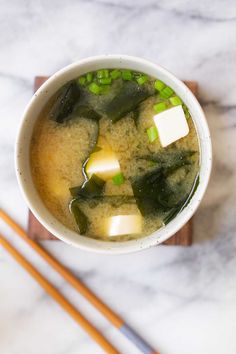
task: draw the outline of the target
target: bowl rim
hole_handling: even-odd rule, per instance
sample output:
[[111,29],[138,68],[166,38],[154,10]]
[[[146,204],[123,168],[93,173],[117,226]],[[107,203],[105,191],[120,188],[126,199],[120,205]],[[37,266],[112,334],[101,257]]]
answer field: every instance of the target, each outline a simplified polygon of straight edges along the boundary
[[[162,243],[175,234],[183,225],[187,223],[198,207],[205,193],[210,177],[212,165],[212,149],[210,133],[204,113],[197,99],[184,83],[177,78],[170,72],[159,65],[150,61],[139,57],[124,55],[116,55],[102,55],[89,57],[75,62],[61,69],[54,74],[38,89],[29,102],[25,109],[20,125],[16,141],[15,150],[15,165],[17,178],[21,191],[28,206],[40,223],[59,239],[69,244],[84,250],[91,251],[98,253],[121,254],[134,252],[154,246]],[[190,110],[198,135],[201,161],[200,168],[200,182],[188,205],[172,221],[162,228],[147,236],[133,240],[127,241],[118,241],[114,242],[97,240],[80,235],[66,227],[52,215],[43,203],[37,192],[31,177],[29,162],[29,145],[31,138],[29,132],[31,129],[31,135],[38,114],[35,114],[37,105],[39,113],[46,102],[59,87],[74,77],[78,76],[77,71],[81,75],[85,73],[89,67],[94,70],[102,68],[113,68],[117,67],[122,68],[129,68],[132,70],[142,67],[147,70],[138,70],[149,74],[149,72],[156,72],[159,79],[164,79],[165,83],[171,86],[187,105]],[[32,125],[31,119],[35,119]]]

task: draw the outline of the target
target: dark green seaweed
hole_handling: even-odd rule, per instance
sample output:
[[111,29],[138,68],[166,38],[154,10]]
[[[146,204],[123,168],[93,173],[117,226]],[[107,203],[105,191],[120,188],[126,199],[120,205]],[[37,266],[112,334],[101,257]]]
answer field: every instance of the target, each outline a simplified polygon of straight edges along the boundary
[[129,204],[136,203],[135,198],[132,196],[118,195],[106,196],[96,195],[98,196],[92,195],[88,196],[84,195],[79,195],[79,197],[78,198],[78,193],[76,192],[75,188],[71,188],[72,190],[73,195],[77,195],[76,199],[73,199],[70,205],[70,208],[72,213],[79,228],[80,233],[85,235],[88,228],[89,222],[88,218],[85,214],[81,209],[81,205],[86,204],[91,208],[95,208],[98,204],[105,203],[107,203],[114,207],[118,207],[124,204]]
[[98,204],[103,203],[101,204],[105,203],[109,204],[113,207],[118,207],[124,204],[132,204],[136,203],[134,196],[118,195],[103,195],[101,196],[97,195],[99,196],[94,196],[90,198],[83,198],[83,200],[87,202],[89,206],[89,207],[93,208],[97,206]]
[[176,215],[188,205],[197,188],[199,184],[200,179],[199,178],[199,174],[195,179],[193,187],[184,204],[172,209],[167,215],[164,219],[163,221],[165,225],[169,223],[170,221],[174,219]]
[[83,213],[79,206],[79,202],[77,199],[73,199],[70,205],[70,207],[71,211],[79,228],[80,235],[81,234],[85,234],[87,230],[89,221],[88,220],[87,216]]
[[101,118],[101,115],[92,108],[90,106],[86,105],[78,105],[74,110],[72,114],[74,118],[79,117],[81,117],[97,121]]
[[137,129],[138,125],[138,124],[140,113],[138,105],[133,111],[132,113],[132,117],[134,121],[134,123]]
[[93,174],[90,179],[86,180],[82,185],[83,186],[74,187],[70,188],[70,192],[73,197],[80,197],[91,198],[94,196],[98,196],[102,194],[104,190],[104,188],[105,182],[97,176],[94,174]]
[[78,87],[75,83],[76,82],[69,82],[69,83],[63,86],[59,91],[51,107],[49,114],[50,119],[54,120],[59,123],[63,123],[72,112],[80,96],[80,91]]
[[192,156],[193,152],[183,150],[178,152],[170,153],[158,154],[158,158],[153,155],[150,160],[151,161],[157,162],[157,166],[143,175],[134,177],[131,182],[135,198],[139,208],[143,216],[146,216],[159,213],[163,213],[173,211],[183,205],[188,198],[190,192],[186,190],[185,181],[179,182],[173,185],[168,182],[168,176],[183,167],[187,168],[188,165],[192,163],[189,159]]
[[171,173],[171,169],[175,169],[174,170],[178,167],[185,166],[193,163],[188,159],[196,153],[196,151],[188,150],[181,149],[177,150],[170,149],[170,150],[159,152],[159,153],[142,156],[138,156],[137,159],[150,161],[151,162],[156,163],[159,165],[161,164],[162,167],[167,168]]
[[94,153],[102,150],[102,148],[97,145],[93,148],[93,149],[91,153]]
[[175,208],[182,204],[186,199],[188,195],[184,190],[184,186],[182,185],[171,186],[166,180],[166,174],[162,168],[158,168],[151,171],[140,177],[134,179],[132,183],[133,192],[136,199],[137,204],[143,216],[146,216],[159,213],[168,211],[173,208]]
[[136,203],[135,198],[132,196],[119,195],[105,196],[101,195],[103,192],[105,182],[103,181],[95,175],[91,175],[93,176],[81,186],[77,187],[70,188],[71,195],[76,198],[72,200],[70,207],[81,234],[85,234],[87,230],[89,221],[88,218],[81,209],[80,204],[87,203],[91,209],[102,203],[107,203],[114,207],[118,207],[126,203],[130,204],[131,203]]
[[105,110],[106,115],[111,119],[113,123],[117,122],[119,120],[124,117],[128,113],[134,111],[139,104],[146,99],[152,95],[153,95],[153,91],[145,85],[140,86],[136,82],[132,81],[126,81],[123,85],[117,95],[106,105]]
[[71,211],[73,214],[80,231],[81,234],[86,233],[88,225],[88,219],[86,215],[84,214],[80,208],[80,203],[85,201],[89,199],[102,194],[104,189],[104,186],[105,182],[99,178],[99,177],[94,174],[93,174],[90,179],[85,181],[82,186],[70,188],[70,192],[73,197],[75,198],[71,203]]
[[170,210],[170,211],[163,220],[164,224],[166,225],[178,215],[183,208],[183,205],[181,205],[177,207]]

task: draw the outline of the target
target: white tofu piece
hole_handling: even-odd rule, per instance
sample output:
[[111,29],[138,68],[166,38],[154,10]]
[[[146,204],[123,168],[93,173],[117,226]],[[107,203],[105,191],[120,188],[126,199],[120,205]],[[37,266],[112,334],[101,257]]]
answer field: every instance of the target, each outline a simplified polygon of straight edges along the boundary
[[110,217],[106,220],[106,234],[111,237],[118,236],[134,234],[140,234],[142,231],[142,216],[140,215],[119,215]]
[[178,140],[186,136],[189,132],[189,128],[183,109],[181,105],[177,106],[157,114],[153,117],[156,127],[158,131],[159,137],[162,147],[165,147]]
[[107,180],[111,178],[120,172],[120,166],[119,162],[115,153],[110,150],[102,150],[91,154],[91,155],[87,163],[86,168],[86,172],[89,178],[94,174],[95,174],[99,177],[104,180]]

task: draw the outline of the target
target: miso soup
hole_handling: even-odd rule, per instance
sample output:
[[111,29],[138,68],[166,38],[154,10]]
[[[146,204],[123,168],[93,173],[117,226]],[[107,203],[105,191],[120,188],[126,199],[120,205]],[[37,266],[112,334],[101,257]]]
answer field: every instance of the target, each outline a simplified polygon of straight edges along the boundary
[[117,69],[104,69],[94,72],[90,72],[69,82],[59,89],[42,110],[35,125],[31,142],[30,157],[32,176],[39,195],[50,212],[67,227],[87,237],[112,241],[122,241],[146,236],[163,227],[180,213],[188,203],[198,185],[199,163],[199,144],[196,130],[188,108],[174,90],[162,81],[139,72]]

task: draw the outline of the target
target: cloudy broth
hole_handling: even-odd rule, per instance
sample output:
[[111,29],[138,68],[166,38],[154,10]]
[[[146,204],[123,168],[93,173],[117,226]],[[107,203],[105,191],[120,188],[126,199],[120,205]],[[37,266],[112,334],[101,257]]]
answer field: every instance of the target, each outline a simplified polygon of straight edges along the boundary
[[[35,125],[31,142],[30,157],[32,176],[39,195],[50,212],[61,222],[69,228],[88,237],[112,241],[122,241],[146,236],[163,227],[175,217],[187,204],[197,186],[199,169],[199,146],[197,134],[193,121],[187,107],[171,88],[161,81],[148,75],[130,70],[111,69],[103,69],[96,72],[86,74],[64,85],[49,101],[40,114]],[[178,118],[180,123],[173,129]]]

